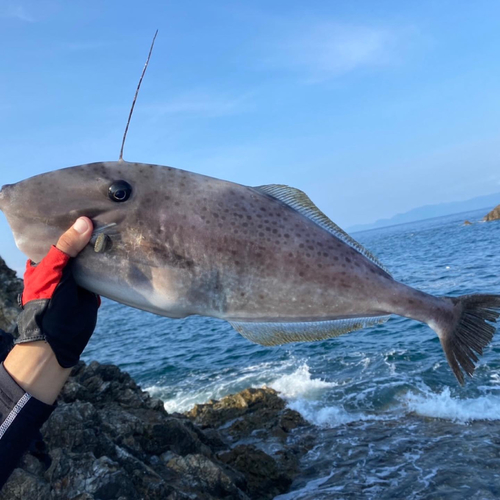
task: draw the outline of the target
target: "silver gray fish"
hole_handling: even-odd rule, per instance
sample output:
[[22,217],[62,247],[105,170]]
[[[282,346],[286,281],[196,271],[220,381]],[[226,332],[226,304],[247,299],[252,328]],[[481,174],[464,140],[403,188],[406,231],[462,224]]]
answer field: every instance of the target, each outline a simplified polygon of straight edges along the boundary
[[492,339],[500,312],[500,295],[474,295],[452,298],[431,296],[395,281],[378,260],[324,215],[302,191],[282,185],[248,187],[164,166],[120,161],[87,164],[43,174],[3,188],[0,192],[0,209],[5,213],[19,249],[35,262],[40,259],[79,215],[90,216],[96,226],[92,243],[74,261],[74,271],[78,283],[89,290],[131,306],[169,317],[179,318],[195,314],[225,319],[246,338],[264,345],[324,339],[386,321],[392,313],[428,324],[437,333],[451,368],[461,384],[464,380],[463,371],[471,376],[482,350]]

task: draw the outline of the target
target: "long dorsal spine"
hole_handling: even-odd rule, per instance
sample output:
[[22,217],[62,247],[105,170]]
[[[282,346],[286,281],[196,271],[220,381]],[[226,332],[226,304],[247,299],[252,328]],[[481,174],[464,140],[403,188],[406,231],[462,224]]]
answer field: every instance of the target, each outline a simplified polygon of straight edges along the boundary
[[148,56],[141,75],[134,97],[133,101],[128,118],[127,122],[122,141],[119,159],[119,161],[123,161],[123,155],[124,147],[131,119],[140,88],[143,79],[147,69],[153,49],[156,37],[158,33],[157,29],[152,41]]

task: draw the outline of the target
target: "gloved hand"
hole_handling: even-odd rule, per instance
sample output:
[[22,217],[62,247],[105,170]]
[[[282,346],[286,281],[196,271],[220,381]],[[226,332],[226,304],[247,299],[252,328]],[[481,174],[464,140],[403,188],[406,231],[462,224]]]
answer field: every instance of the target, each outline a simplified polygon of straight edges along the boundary
[[92,234],[92,222],[87,218],[81,217],[59,240],[56,246],[52,246],[48,253],[38,265],[28,260],[24,277],[24,289],[21,301],[23,309],[17,320],[19,336],[15,343],[21,343],[45,340],[53,350],[59,364],[65,369],[76,365],[95,328],[100,297],[76,285],[71,269],[71,257],[75,257],[87,244]]

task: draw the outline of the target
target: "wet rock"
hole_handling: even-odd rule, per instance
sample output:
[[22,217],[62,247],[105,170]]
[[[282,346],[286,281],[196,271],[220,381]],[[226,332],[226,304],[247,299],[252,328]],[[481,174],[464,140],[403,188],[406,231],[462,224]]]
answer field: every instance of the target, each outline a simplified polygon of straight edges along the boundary
[[469,221],[469,220],[465,220],[463,225],[465,226],[469,226],[473,224]]
[[496,207],[485,216],[483,220],[486,221],[490,221],[499,220],[500,218],[500,205],[499,205]]

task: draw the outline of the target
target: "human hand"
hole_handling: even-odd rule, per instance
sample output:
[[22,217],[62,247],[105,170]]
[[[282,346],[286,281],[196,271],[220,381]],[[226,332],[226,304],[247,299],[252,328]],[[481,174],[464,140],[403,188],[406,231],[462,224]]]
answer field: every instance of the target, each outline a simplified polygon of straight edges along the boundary
[[38,265],[28,260],[24,277],[24,289],[21,300],[23,309],[18,318],[19,337],[15,344],[21,344],[43,340],[50,345],[60,366],[68,369],[77,363],[95,328],[100,300],[98,296],[78,286],[71,271],[71,257],[75,257],[88,243],[91,237],[93,228],[92,222],[87,217],[80,217],[71,228],[63,234]]

